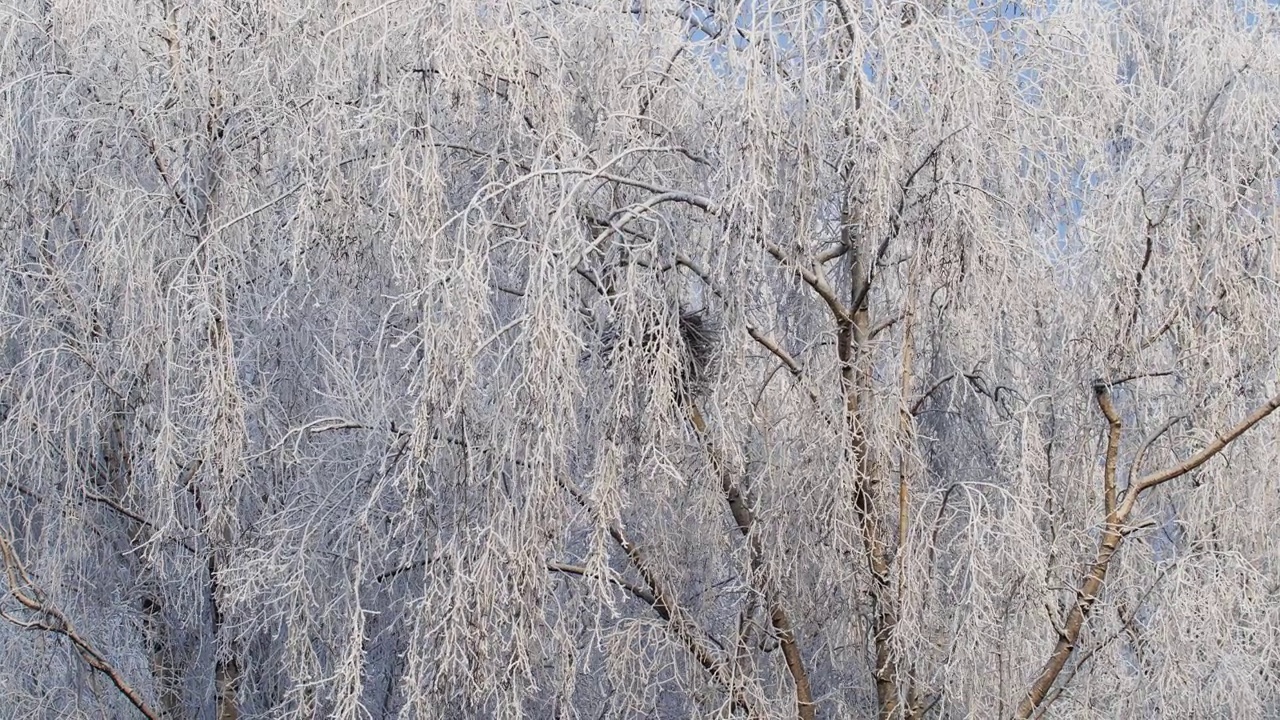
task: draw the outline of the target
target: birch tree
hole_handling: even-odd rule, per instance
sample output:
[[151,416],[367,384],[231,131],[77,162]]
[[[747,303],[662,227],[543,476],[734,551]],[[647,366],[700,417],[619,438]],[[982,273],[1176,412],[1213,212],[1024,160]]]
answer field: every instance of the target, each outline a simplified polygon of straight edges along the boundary
[[21,717],[277,718],[676,717],[804,718],[1270,717],[1280,713],[1280,487],[1274,411],[1280,404],[1280,213],[1280,11],[1274,3],[705,1],[545,2],[14,2],[0,11],[0,268],[0,531],[2,704]]

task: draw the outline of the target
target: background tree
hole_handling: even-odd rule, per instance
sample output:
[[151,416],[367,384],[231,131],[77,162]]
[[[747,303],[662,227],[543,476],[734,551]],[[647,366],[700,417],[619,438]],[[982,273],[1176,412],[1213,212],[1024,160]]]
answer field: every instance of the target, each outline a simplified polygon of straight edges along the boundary
[[14,715],[192,717],[973,717],[1273,716],[1280,712],[1280,485],[1273,411],[1280,402],[1280,260],[1274,235],[1280,182],[1280,12],[1273,3],[613,2],[65,4],[17,0],[2,15],[0,146],[0,418],[0,556],[5,568],[0,696]]

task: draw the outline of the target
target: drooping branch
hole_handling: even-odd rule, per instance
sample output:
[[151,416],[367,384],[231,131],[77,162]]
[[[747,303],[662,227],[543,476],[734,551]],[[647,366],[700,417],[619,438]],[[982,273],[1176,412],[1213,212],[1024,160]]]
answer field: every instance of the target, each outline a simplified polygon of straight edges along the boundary
[[4,563],[9,586],[9,594],[24,607],[39,615],[36,619],[25,622],[1,612],[5,619],[21,627],[47,631],[67,638],[77,650],[80,657],[94,670],[106,676],[123,696],[145,717],[151,720],[159,720],[160,716],[107,658],[90,642],[80,634],[61,610],[47,602],[25,569],[8,539],[0,536],[0,558]]
[[742,490],[740,483],[734,481],[719,452],[711,445],[705,420],[696,404],[691,402],[688,408],[691,423],[706,447],[713,468],[720,477],[723,492],[736,526],[747,541],[751,556],[752,568],[764,577],[764,595],[769,605],[770,618],[795,688],[797,715],[802,720],[815,720],[817,707],[813,698],[812,687],[795,634],[792,623],[766,564],[759,535],[751,532],[755,519],[749,503]]
[[602,525],[626,555],[631,564],[643,579],[653,600],[651,604],[655,611],[667,624],[669,630],[703,668],[723,687],[730,691],[735,706],[751,717],[757,717],[754,702],[734,676],[732,665],[709,646],[714,643],[676,602],[676,597],[661,579],[641,548],[630,540],[617,522],[605,518],[583,489],[567,477],[559,476],[556,481],[581,506],[590,514],[594,521]]

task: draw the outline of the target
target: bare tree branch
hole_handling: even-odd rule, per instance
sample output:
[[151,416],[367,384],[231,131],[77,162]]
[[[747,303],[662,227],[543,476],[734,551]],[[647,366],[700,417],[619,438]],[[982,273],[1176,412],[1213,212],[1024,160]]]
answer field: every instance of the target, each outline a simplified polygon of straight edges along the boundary
[[1135,498],[1144,491],[1181,476],[1199,467],[1225,449],[1235,440],[1275,411],[1280,405],[1280,395],[1275,395],[1234,426],[1217,434],[1214,440],[1192,456],[1177,464],[1144,476],[1132,485],[1131,495]]
[[[39,619],[21,625],[28,628],[44,630],[67,638],[76,649],[80,657],[94,670],[106,676],[116,688],[142,715],[150,720],[159,720],[160,716],[102,653],[79,633],[63,613],[43,600],[43,596],[27,573],[8,539],[0,536],[0,559],[4,562],[9,584],[9,594],[23,606],[39,615]],[[14,620],[6,614],[6,619]]]

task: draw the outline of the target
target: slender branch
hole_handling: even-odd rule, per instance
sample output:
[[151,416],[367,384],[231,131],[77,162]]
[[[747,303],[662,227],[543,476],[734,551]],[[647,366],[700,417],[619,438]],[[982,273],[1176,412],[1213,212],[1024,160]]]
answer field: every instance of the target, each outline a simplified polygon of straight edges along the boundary
[[1146,454],[1153,443],[1180,420],[1185,419],[1185,416],[1176,416],[1171,418],[1153,433],[1148,436],[1138,448],[1133,460],[1130,465],[1130,474],[1131,482],[1134,475],[1141,472],[1141,471]]
[[[617,577],[608,577],[607,580],[626,590],[639,599],[651,606],[656,606],[657,600],[653,593],[639,586]],[[582,566],[550,561],[545,564],[548,570],[585,577],[599,577],[599,575]]]
[[868,339],[873,339],[882,332],[892,327],[903,319],[901,315],[895,315],[885,320],[881,321],[871,328],[868,334]]
[[902,220],[906,207],[907,197],[916,179],[924,168],[937,158],[941,148],[946,142],[968,128],[968,124],[957,129],[940,139],[909,174],[902,184],[898,202],[890,217],[890,228],[880,243],[873,259],[867,268],[867,281],[861,285],[851,304],[854,309],[861,307],[874,282],[877,266],[881,262],[891,243],[900,233]]
[[747,324],[746,329],[751,338],[778,358],[796,378],[802,378],[802,371],[796,360],[771,337],[764,334],[753,325]]
[[[128,509],[117,501],[109,497],[95,493],[85,488],[82,492],[86,499],[105,505],[121,515],[148,529],[155,531],[155,524],[138,514]],[[177,544],[193,553],[197,552],[193,546],[179,538],[170,538]]]
[[722,293],[713,281],[709,273],[693,260],[683,253],[677,252],[675,255],[675,262],[679,265],[685,267],[698,276],[717,297],[723,297]]
[[718,215],[722,213],[723,209],[709,198],[693,193],[675,190],[656,185],[648,182],[614,174],[594,171],[586,169],[566,169],[561,172],[586,174],[619,184],[634,187],[648,191],[662,197],[662,202],[671,201],[678,201],[701,209],[712,215]]
[[1152,345],[1172,327],[1173,323],[1177,316],[1177,310],[1170,312],[1168,317],[1157,330],[1150,334],[1139,346],[1139,350],[1144,350],[1148,348]]
[[1280,394],[1277,394],[1257,408],[1239,423],[1219,435],[1199,452],[1182,462],[1170,467],[1145,476],[1134,484],[1132,496],[1185,474],[1197,468],[1219,453],[1240,436],[1280,407]]
[[[816,407],[820,408],[820,400],[818,395],[807,382],[801,367],[794,357],[774,339],[749,323],[745,326],[749,336],[762,347],[777,357],[800,384]],[[697,263],[682,253],[675,253],[675,263],[688,269],[701,279],[716,297],[723,298],[723,294],[713,281],[709,273]]]
[[956,377],[956,373],[951,373],[937,381],[933,386],[919,397],[911,406],[910,411],[911,415],[918,415],[924,403],[938,390],[944,385]]
[[823,276],[812,270],[788,258],[781,248],[762,239],[765,250],[781,264],[792,269],[800,275],[801,279],[813,289],[824,301],[838,320],[847,320],[851,313],[840,301],[835,291]]
[[1142,373],[1125,376],[1121,378],[1109,381],[1109,385],[1112,387],[1135,380],[1148,378],[1172,376],[1174,373],[1171,371],[1157,371],[1159,372]]
[[844,30],[850,42],[851,46],[856,45],[855,22],[845,0],[835,0],[834,4],[841,18],[841,26]]

